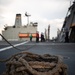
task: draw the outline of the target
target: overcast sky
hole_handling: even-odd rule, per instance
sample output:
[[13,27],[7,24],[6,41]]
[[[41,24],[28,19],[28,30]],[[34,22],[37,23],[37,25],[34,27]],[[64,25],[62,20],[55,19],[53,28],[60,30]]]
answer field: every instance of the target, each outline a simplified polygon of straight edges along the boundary
[[0,34],[2,29],[3,30],[5,24],[7,24],[9,26],[13,26],[15,23],[15,18],[16,14],[20,13],[21,15],[22,13],[22,25],[28,24],[27,23],[27,18],[25,16],[25,12],[27,12],[31,15],[30,20],[30,22],[38,22],[38,29],[40,32],[44,32],[44,29],[48,27],[49,23],[51,27],[51,29],[50,34],[51,32],[50,37],[53,38],[51,37],[56,37],[57,33],[57,28],[61,29],[61,28],[63,24],[63,22],[67,12],[70,5],[70,1],[73,2],[73,0],[0,0]]

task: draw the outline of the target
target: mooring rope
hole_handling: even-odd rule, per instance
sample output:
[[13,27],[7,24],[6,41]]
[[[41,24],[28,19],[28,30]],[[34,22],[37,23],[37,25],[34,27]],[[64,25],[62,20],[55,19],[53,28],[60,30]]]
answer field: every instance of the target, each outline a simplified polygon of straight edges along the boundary
[[[11,44],[1,33],[0,36],[11,46],[13,46],[11,47],[19,51],[26,51],[34,47],[35,46],[37,45],[35,44],[29,47],[24,49],[20,49]],[[0,59],[0,62],[5,62],[9,60],[10,60],[11,56],[10,58],[4,59]]]

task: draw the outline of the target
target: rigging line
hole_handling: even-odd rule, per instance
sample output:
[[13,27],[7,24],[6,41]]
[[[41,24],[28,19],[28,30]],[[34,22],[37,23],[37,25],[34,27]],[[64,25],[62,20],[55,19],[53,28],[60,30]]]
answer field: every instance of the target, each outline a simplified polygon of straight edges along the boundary
[[4,36],[0,34],[1,37],[11,46],[15,49],[20,51],[24,51],[29,49],[35,46],[36,45],[33,45],[29,47],[24,49],[20,49],[11,44],[7,39],[6,40]]
[[[22,51],[26,51],[30,49],[35,46],[37,45],[35,44],[29,47],[24,50],[14,47],[14,45],[13,45],[8,41],[6,40],[4,36],[0,34],[1,37],[11,46],[15,49],[23,52],[22,53],[24,52]],[[6,62],[10,60],[11,58],[12,57],[5,59],[0,59],[0,62]],[[19,54],[21,53],[16,53]],[[16,54],[15,53],[15,55],[16,55]]]

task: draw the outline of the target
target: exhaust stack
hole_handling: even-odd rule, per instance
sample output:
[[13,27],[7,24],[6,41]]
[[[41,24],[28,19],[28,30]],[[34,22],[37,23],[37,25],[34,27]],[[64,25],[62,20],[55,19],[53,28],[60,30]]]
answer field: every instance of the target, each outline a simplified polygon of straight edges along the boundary
[[16,14],[15,25],[15,27],[21,27],[22,25],[21,18],[21,14]]

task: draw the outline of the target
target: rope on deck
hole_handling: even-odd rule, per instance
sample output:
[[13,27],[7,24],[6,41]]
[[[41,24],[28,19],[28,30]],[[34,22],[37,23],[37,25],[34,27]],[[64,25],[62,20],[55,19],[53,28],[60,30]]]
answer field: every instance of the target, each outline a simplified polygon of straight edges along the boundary
[[[20,49],[16,47],[14,47],[14,44],[13,46],[1,33],[0,36],[11,46],[13,47],[11,48],[13,48],[19,51],[26,51],[34,47],[35,45],[36,47],[36,44],[31,46],[24,49]],[[0,62],[5,62],[11,59],[11,57],[10,57],[6,59],[1,59],[0,57]]]
[[60,61],[58,56],[47,54],[41,55],[35,54],[28,52],[22,52],[18,54],[12,56],[9,61],[6,62],[6,71],[2,74],[5,75],[67,75],[67,67],[64,63]]

